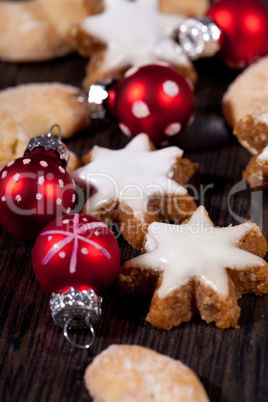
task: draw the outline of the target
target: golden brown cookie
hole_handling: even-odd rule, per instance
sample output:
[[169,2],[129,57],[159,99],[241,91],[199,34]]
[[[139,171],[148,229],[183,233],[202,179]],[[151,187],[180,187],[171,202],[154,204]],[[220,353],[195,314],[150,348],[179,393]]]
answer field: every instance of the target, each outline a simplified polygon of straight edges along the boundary
[[[48,133],[52,125],[56,124],[60,125],[63,139],[71,136],[89,126],[90,120],[90,116],[88,104],[84,92],[77,88],[72,86],[59,83],[36,83],[17,86],[0,91],[0,136],[1,140],[0,161],[0,168],[4,166],[10,161],[17,157],[22,156],[29,139],[39,135]],[[74,155],[69,162],[73,165],[72,169],[76,168],[79,164]]]
[[140,249],[149,224],[154,221],[163,221],[167,219],[180,221],[190,216],[196,208],[196,204],[183,185],[195,171],[198,165],[182,158],[183,151],[175,146],[164,148],[156,151],[146,134],[140,134],[130,141],[125,148],[117,150],[108,149],[95,146],[86,157],[88,164],[73,172],[72,176],[76,183],[87,190],[87,200],[83,209],[84,213],[96,216],[107,224],[116,223],[123,237],[136,249]]
[[182,363],[171,358],[144,347],[133,345],[112,345],[98,355],[87,368],[85,374],[85,383],[88,390],[95,402],[169,402],[173,401],[180,402],[209,402],[208,397],[203,386],[194,372]]
[[251,188],[254,190],[260,190],[268,188],[268,146],[266,146],[260,154],[253,156],[243,173],[243,177]]
[[209,7],[209,2],[206,0],[179,0],[181,1],[173,0],[159,0],[159,6],[161,11],[165,13],[168,13],[185,15],[189,17],[199,16],[205,14]]
[[7,61],[20,62],[26,62],[48,60],[65,55],[71,52],[75,51],[75,46],[69,39],[70,30],[74,22],[84,18],[89,15],[99,11],[98,2],[91,0],[34,0],[30,1],[0,1],[0,59]]
[[228,124],[233,128],[237,122],[246,115],[254,113],[262,113],[268,111],[268,56],[267,56],[260,59],[246,68],[229,86],[223,97],[222,106],[223,114]]
[[209,218],[205,208],[201,206],[194,213],[191,218],[180,225],[174,225],[157,222],[152,223],[148,228],[143,249],[143,254],[128,261],[124,265],[119,276],[119,285],[124,293],[131,294],[136,292],[147,293],[153,293],[150,309],[146,319],[153,325],[159,328],[169,330],[183,322],[190,321],[198,312],[207,323],[214,322],[220,328],[237,327],[240,310],[236,300],[243,294],[252,292],[258,295],[268,293],[268,264],[262,259],[268,250],[267,240],[256,225],[249,222],[232,227],[222,228],[215,227]]
[[[90,62],[87,68],[87,73],[84,83],[84,88],[89,89],[90,85],[98,80],[109,77],[118,79],[122,78],[124,73],[129,67],[150,64],[160,61],[166,62],[190,78],[194,84],[197,79],[197,74],[193,65],[185,55],[177,43],[177,46],[172,37],[174,32],[186,17],[176,14],[164,13],[160,11],[158,0],[138,0],[134,1],[122,0],[107,0],[100,2],[104,9],[97,15],[91,15],[75,25],[72,30],[72,37],[80,53],[84,56],[91,56]],[[174,7],[169,5],[170,12]],[[165,4],[162,0],[161,7]]]

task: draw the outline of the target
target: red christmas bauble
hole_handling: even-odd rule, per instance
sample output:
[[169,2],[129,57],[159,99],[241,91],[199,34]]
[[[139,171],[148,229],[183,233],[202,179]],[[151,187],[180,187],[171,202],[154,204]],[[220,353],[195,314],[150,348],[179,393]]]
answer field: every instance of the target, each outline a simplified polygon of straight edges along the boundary
[[258,58],[267,54],[268,50],[268,10],[266,6],[258,0],[222,0],[213,2],[207,14],[212,17],[214,21],[222,31],[220,42],[221,47],[220,54],[224,62],[228,65],[235,68],[243,68]]
[[165,65],[155,64],[132,69],[127,72],[123,81],[116,87],[116,91],[111,88],[110,101],[114,114],[116,115],[121,130],[127,135],[132,137],[142,133],[146,133],[154,144],[160,144],[168,140],[172,137],[178,134],[189,124],[194,113],[194,97],[193,88],[190,82],[177,71]]
[[38,236],[34,245],[32,258],[34,273],[41,286],[48,292],[63,293],[68,291],[70,287],[80,291],[84,290],[93,289],[96,294],[100,294],[106,290],[114,280],[119,272],[120,262],[120,252],[118,243],[115,237],[107,225],[95,218],[87,215],[79,214],[61,216],[49,223],[41,232]]
[[0,172],[0,225],[11,234],[22,239],[29,240],[34,240],[45,225],[50,221],[56,217],[70,212],[75,206],[76,196],[75,185],[72,179],[64,168],[64,164],[59,160],[54,151],[40,148],[32,152],[28,155],[17,159],[7,164]]

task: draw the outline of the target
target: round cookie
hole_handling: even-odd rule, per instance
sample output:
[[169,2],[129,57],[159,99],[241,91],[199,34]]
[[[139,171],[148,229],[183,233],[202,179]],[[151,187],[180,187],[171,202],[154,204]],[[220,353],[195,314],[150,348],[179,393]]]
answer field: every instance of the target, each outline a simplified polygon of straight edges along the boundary
[[88,390],[93,397],[93,401],[112,402],[152,402],[174,401],[193,402],[208,402],[209,400],[203,386],[194,372],[189,368],[180,362],[151,350],[144,347],[133,345],[112,345],[97,356],[87,368],[85,374],[85,383]]
[[[9,88],[0,91],[0,139],[1,143],[0,158],[0,168],[15,158],[22,156],[28,142],[29,138],[48,133],[52,125],[59,124],[61,128],[62,139],[67,138],[89,126],[90,120],[90,113],[85,93],[76,87],[59,83],[32,83]],[[72,166],[69,170],[73,170],[79,166],[74,155],[69,159]]]
[[229,86],[223,97],[222,104],[222,108],[223,114],[228,124],[232,127],[242,118],[246,115],[254,113],[259,113],[268,111],[268,56],[267,56],[260,59],[245,69]]
[[83,18],[99,10],[98,2],[91,0],[35,0],[31,1],[0,1],[0,59],[7,61],[20,62],[26,62],[48,60],[65,55],[75,50],[74,44],[70,42],[69,37],[70,30],[74,22]]

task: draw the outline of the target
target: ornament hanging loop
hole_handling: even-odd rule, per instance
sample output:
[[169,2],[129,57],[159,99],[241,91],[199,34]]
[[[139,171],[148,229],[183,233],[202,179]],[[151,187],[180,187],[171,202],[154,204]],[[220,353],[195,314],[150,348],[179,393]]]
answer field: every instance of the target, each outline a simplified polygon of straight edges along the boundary
[[89,349],[93,344],[95,340],[95,331],[92,325],[89,321],[88,317],[85,318],[85,322],[87,326],[90,330],[91,335],[91,339],[89,343],[83,345],[75,342],[71,339],[68,331],[74,326],[70,323],[73,321],[73,318],[69,317],[71,318],[67,319],[64,325],[63,329],[63,333],[65,338],[72,346],[82,349]]
[[221,31],[211,18],[206,16],[202,16],[204,17],[186,19],[181,25],[178,30],[174,32],[175,39],[180,45],[182,49],[190,59],[195,60],[201,57],[210,57],[216,54],[220,49],[220,43]]
[[59,139],[57,140],[61,142],[62,138],[61,129],[59,125],[60,124],[53,124],[50,129],[47,135],[49,137],[51,137],[52,133],[52,130],[53,132],[54,128],[57,128],[58,132],[57,138]]

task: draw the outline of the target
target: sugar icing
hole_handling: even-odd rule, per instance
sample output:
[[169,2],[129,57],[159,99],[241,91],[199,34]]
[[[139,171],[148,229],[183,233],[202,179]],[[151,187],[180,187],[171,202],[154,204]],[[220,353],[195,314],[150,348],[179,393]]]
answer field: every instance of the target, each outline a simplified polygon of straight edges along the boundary
[[182,157],[183,151],[179,148],[175,146],[164,148],[159,150],[151,151],[149,139],[146,134],[140,134],[133,139],[129,143],[125,148],[117,150],[113,150],[95,146],[91,153],[91,162],[75,171],[71,175],[76,182],[84,187],[87,186],[93,186],[97,192],[86,202],[86,209],[88,213],[93,212],[105,207],[113,201],[115,205],[118,200],[125,203],[132,209],[135,215],[142,219],[149,198],[156,194],[175,194],[183,196],[187,194],[187,190],[172,179],[172,169],[178,158]]
[[138,0],[134,1],[118,0],[106,0],[106,7],[103,13],[86,18],[82,24],[83,29],[107,44],[107,48],[103,69],[117,69],[124,68],[130,65],[140,65],[150,64],[160,59],[170,63],[174,63],[179,65],[190,66],[190,62],[181,49],[179,45],[172,40],[172,35],[175,29],[179,27],[185,18],[184,16],[168,14],[161,13],[158,9],[158,0]]
[[134,258],[128,262],[128,267],[133,266],[141,266],[149,269],[152,268],[163,273],[163,280],[158,292],[159,297],[164,298],[171,292],[187,282],[192,278],[199,280],[217,292],[223,295],[228,295],[228,274],[225,272],[227,267],[239,270],[243,270],[255,266],[261,266],[266,263],[263,259],[253,254],[240,249],[236,245],[243,236],[252,229],[253,223],[246,223],[231,227],[215,227],[209,218],[205,208],[201,206],[195,212],[187,224],[175,225],[155,222],[150,225],[146,237],[145,249],[146,253]]

